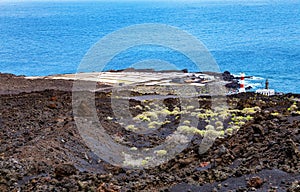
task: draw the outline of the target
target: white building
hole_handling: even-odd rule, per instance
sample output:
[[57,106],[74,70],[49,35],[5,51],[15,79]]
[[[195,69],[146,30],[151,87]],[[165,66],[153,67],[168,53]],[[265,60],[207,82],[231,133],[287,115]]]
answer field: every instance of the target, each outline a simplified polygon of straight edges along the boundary
[[275,90],[273,89],[269,89],[269,83],[267,78],[265,84],[265,89],[260,89],[256,90],[256,94],[257,93],[264,95],[269,96],[275,95]]
[[255,91],[257,92],[256,93],[262,94],[263,95],[270,96],[275,95],[275,90],[273,89],[259,89]]

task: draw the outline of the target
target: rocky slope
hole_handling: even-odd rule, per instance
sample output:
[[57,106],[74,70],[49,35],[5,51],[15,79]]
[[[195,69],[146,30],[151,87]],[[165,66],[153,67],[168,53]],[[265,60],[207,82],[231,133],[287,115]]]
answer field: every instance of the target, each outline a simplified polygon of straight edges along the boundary
[[[154,168],[138,170],[113,166],[99,159],[87,146],[83,141],[76,127],[73,114],[72,105],[71,81],[55,80],[26,80],[21,77],[1,74],[0,79],[0,130],[0,191],[97,191],[101,192],[124,191],[256,191],[300,191],[300,116],[299,112],[300,104],[297,100],[300,96],[291,94],[271,97],[266,97],[250,93],[235,95],[225,98],[232,114],[224,119],[224,129],[220,138],[216,139],[212,147],[205,153],[200,155],[198,151],[203,135],[196,134],[187,148],[171,160]],[[180,114],[170,113],[170,123],[163,125],[162,133],[158,131],[151,134],[142,136],[131,132],[123,128],[112,118],[114,114],[111,108],[110,92],[96,94],[97,114],[108,134],[115,138],[120,137],[131,147],[139,147],[147,141],[149,147],[160,144],[178,125]],[[143,113],[146,107],[143,102],[131,100],[131,113],[135,115]],[[208,113],[211,103],[211,98],[197,98],[201,108]],[[166,99],[164,103],[170,111],[174,110],[174,106],[181,106],[176,99]],[[198,131],[208,124],[205,120],[214,121],[211,113],[206,120],[199,114]]]

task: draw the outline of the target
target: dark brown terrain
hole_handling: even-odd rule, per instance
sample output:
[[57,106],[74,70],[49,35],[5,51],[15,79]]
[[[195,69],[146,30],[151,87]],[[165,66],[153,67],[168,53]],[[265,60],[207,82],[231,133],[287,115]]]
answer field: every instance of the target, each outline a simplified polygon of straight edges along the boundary
[[[172,191],[176,192],[189,191],[279,191],[300,192],[300,103],[297,99],[300,95],[290,94],[268,97],[251,93],[228,96],[226,101],[235,114],[224,120],[224,129],[234,122],[239,129],[234,129],[230,135],[226,130],[223,138],[218,138],[210,149],[202,155],[198,154],[199,143],[202,139],[201,135],[195,135],[189,147],[168,162],[154,168],[139,170],[130,169],[114,166],[102,161],[84,143],[75,125],[72,107],[72,81],[43,79],[35,80],[27,80],[22,77],[0,73],[0,191],[94,191],[103,192],[126,191]],[[143,136],[132,133],[121,127],[114,119],[110,120],[106,117],[113,117],[109,92],[100,92],[95,94],[98,117],[108,133],[113,136],[119,136],[130,143],[130,147],[140,147],[147,140],[150,147],[158,144],[175,129],[180,118],[175,118],[176,115],[169,115],[170,123],[163,125],[163,133],[157,131],[152,134]],[[131,106],[141,105],[142,109],[132,107],[132,114],[138,114],[145,110],[143,105],[140,101],[131,100]],[[176,99],[169,98],[164,101],[169,110],[179,105]],[[199,98],[200,108],[209,109],[210,105],[210,98]],[[205,121],[200,119],[198,129],[205,126]],[[246,110],[257,106],[259,110],[247,112]],[[239,123],[237,116],[246,119],[243,123]]]

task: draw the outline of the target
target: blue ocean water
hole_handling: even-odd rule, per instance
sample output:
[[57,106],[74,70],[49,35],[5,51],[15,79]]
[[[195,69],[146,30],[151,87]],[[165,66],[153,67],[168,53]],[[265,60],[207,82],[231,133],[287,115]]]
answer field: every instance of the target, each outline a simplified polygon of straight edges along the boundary
[[[107,34],[131,25],[147,23],[157,23],[170,25],[186,31],[201,40],[212,54],[222,71],[227,70],[235,74],[242,72],[259,78],[249,82],[258,88],[263,86],[264,79],[268,78],[271,87],[280,92],[300,92],[300,1],[263,1],[239,1],[185,2],[170,3],[164,2],[116,2],[112,3],[96,2],[54,2],[0,3],[0,72],[12,73],[20,75],[45,75],[67,73],[75,73],[81,60],[91,46]],[[181,55],[159,47],[145,47],[138,49],[131,49],[115,58],[106,69],[121,69],[129,66],[133,63],[145,59],[157,59],[166,60],[176,65],[178,69],[187,68],[194,71],[193,65]]]

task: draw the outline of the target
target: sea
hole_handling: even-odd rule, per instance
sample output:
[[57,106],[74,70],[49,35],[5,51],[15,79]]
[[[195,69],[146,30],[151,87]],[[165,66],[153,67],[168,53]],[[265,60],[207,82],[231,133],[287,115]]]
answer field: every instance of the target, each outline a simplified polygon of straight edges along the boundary
[[[148,23],[172,26],[190,34],[202,42],[218,64],[221,72],[228,71],[238,76],[242,72],[254,78],[246,80],[246,86],[252,86],[253,90],[264,87],[265,80],[269,79],[269,87],[278,92],[291,93],[300,93],[300,1],[294,0],[249,0],[219,1],[215,0],[195,1],[126,1],[122,0],[95,2],[80,1],[76,2],[67,1],[63,2],[53,1],[30,2],[26,0],[22,2],[0,2],[0,72],[31,76],[41,76],[57,74],[76,73],[83,58],[93,45],[108,35],[129,26]],[[148,45],[131,48],[120,53],[106,65],[104,70],[115,70],[131,67],[133,63],[141,62],[145,60],[152,61],[157,70],[163,69],[165,65],[155,65],[156,60],[165,61],[172,64],[178,69],[186,68],[192,72],[198,72],[194,64],[181,54],[164,47]],[[151,68],[152,64],[148,62],[147,66]]]

